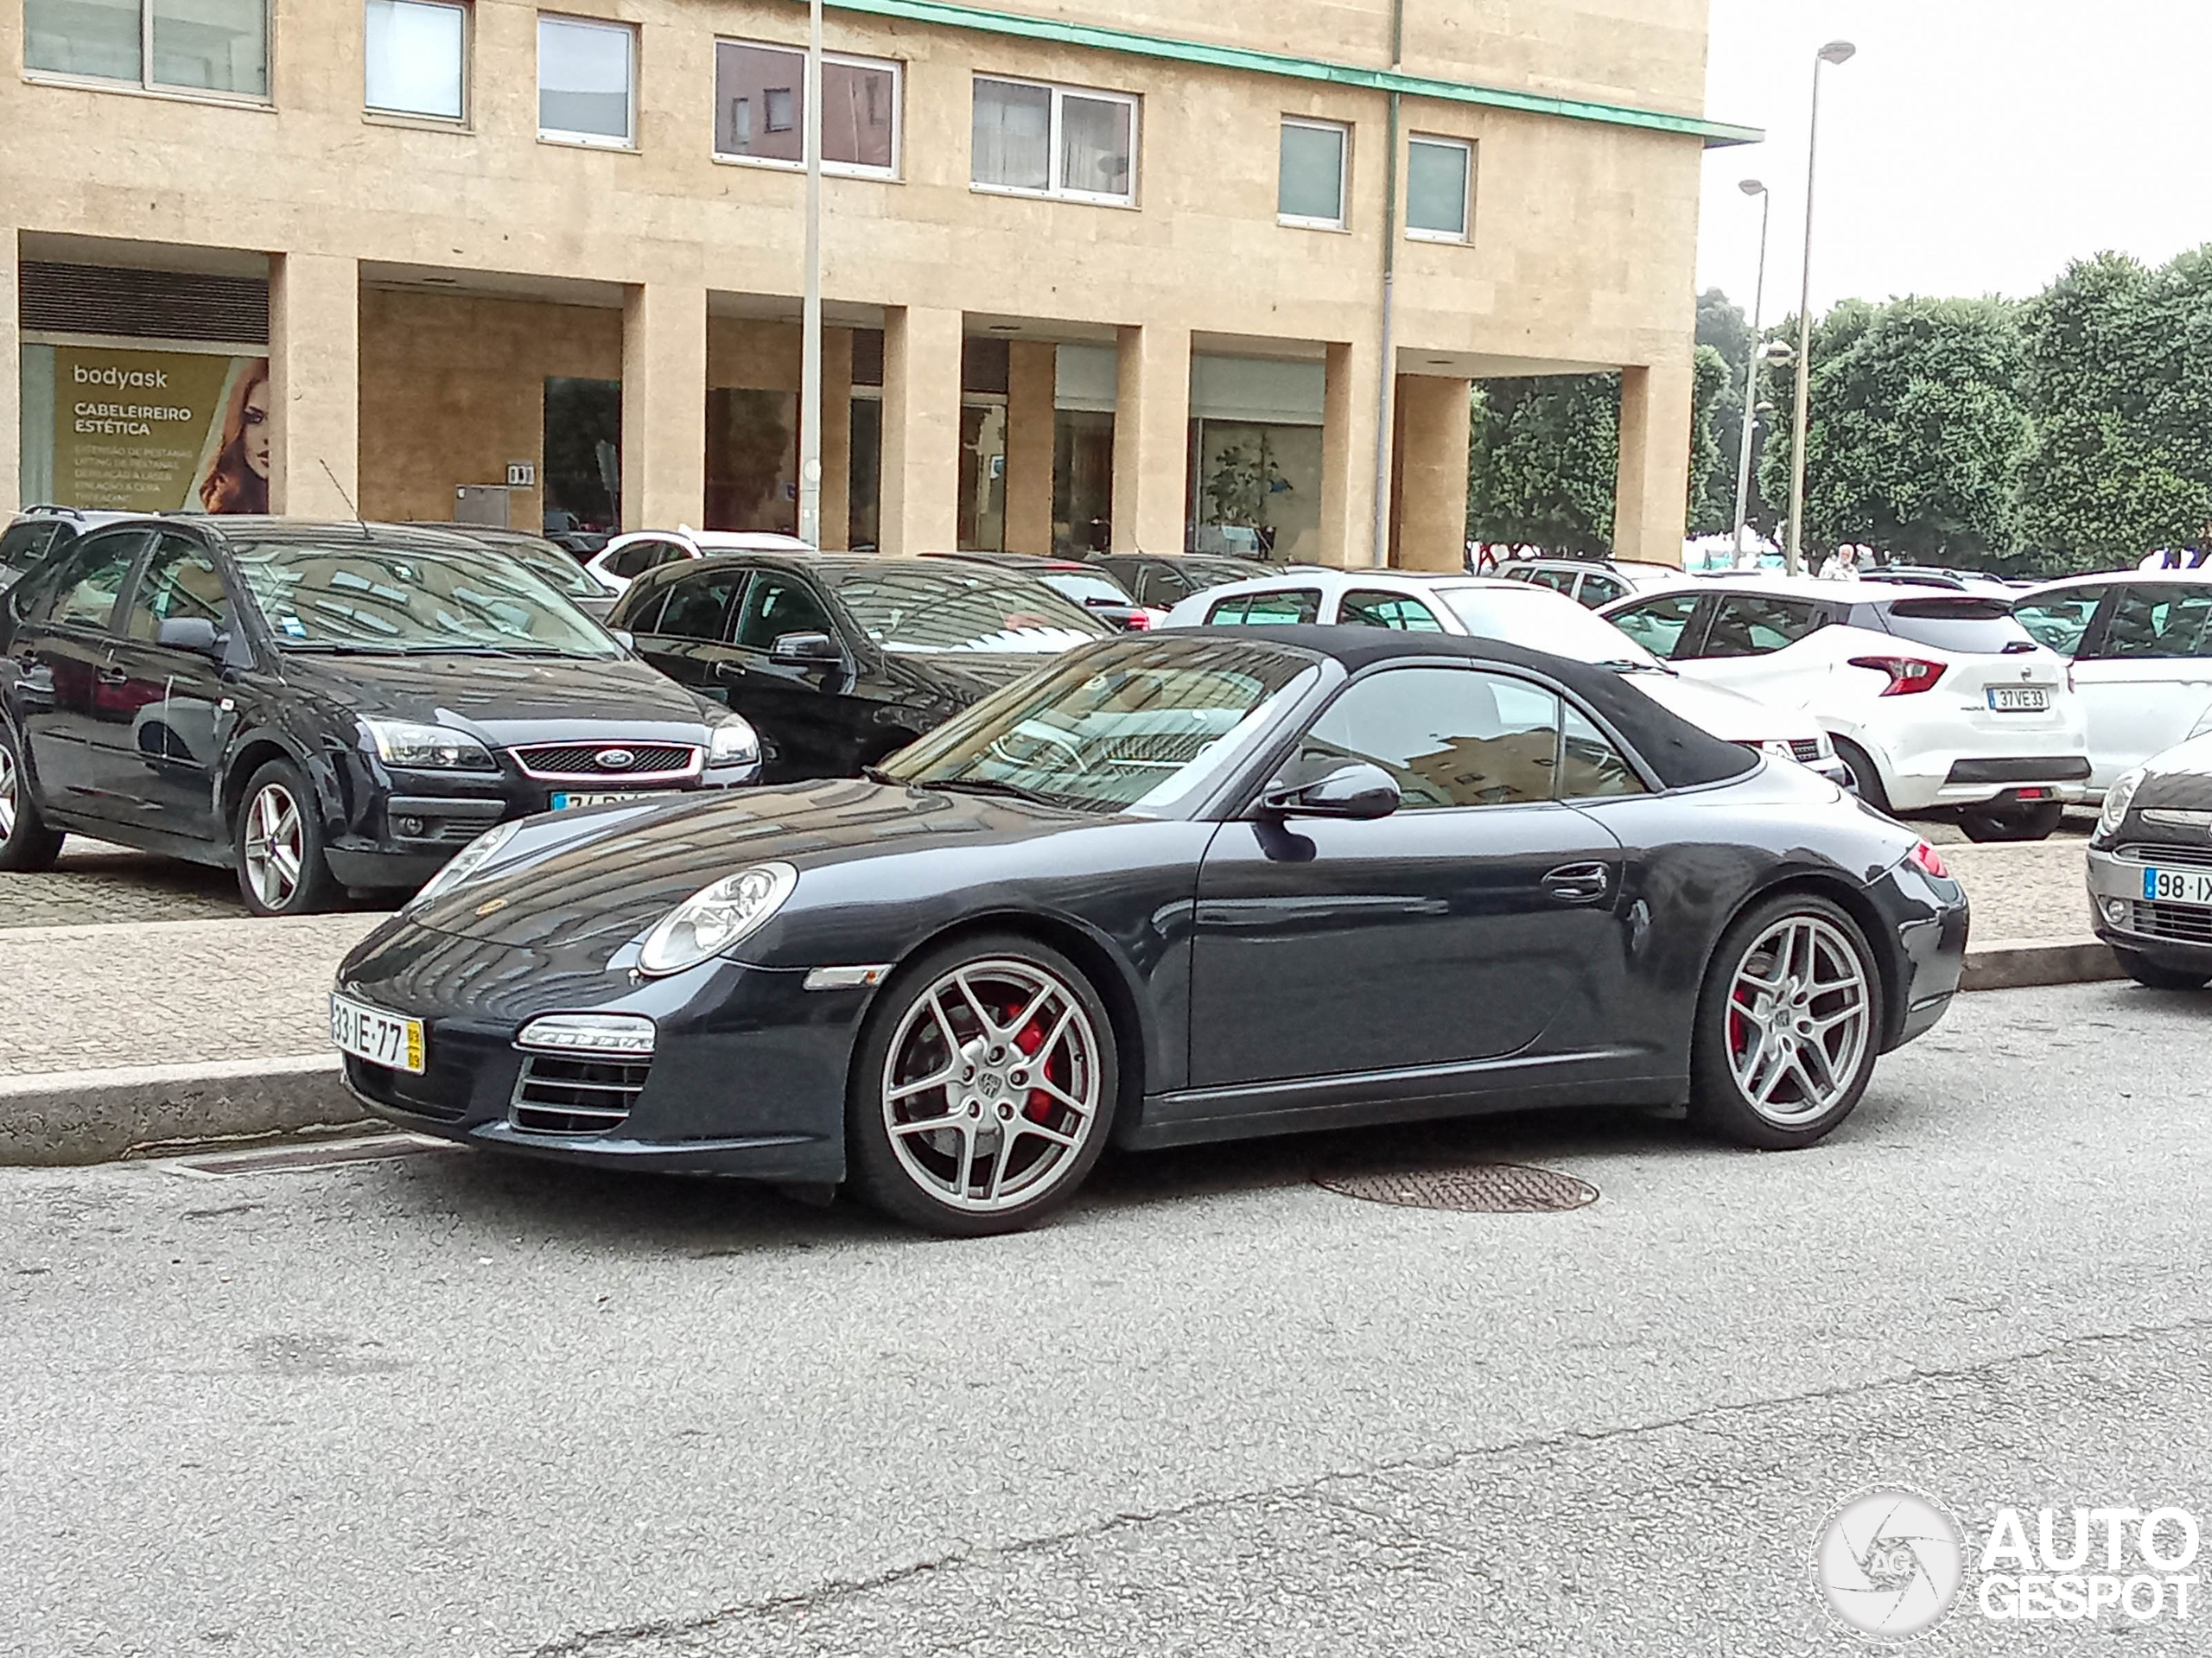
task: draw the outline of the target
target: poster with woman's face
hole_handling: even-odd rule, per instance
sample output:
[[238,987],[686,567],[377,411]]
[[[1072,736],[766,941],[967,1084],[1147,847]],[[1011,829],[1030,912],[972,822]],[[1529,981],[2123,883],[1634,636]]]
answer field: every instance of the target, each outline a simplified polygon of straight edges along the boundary
[[205,353],[73,346],[55,346],[54,491],[58,502],[83,508],[151,511],[193,510],[227,513],[267,512],[273,415],[267,359]]

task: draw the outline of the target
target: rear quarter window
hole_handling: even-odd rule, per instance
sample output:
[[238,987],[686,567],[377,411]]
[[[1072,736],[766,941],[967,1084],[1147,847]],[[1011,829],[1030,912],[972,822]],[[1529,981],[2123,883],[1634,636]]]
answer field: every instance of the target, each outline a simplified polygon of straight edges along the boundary
[[60,537],[67,526],[59,522],[32,522],[16,524],[0,534],[0,567],[20,572],[25,571],[39,562]]
[[1910,641],[1940,650],[1967,654],[2000,654],[2034,649],[2035,640],[2005,601],[1967,596],[1930,597],[1900,599],[1886,607],[1884,619],[1890,632]]
[[1208,613],[1208,624],[1217,626],[1239,625],[1256,626],[1310,624],[1318,619],[1321,598],[1318,589],[1294,590],[1234,595],[1217,602]]

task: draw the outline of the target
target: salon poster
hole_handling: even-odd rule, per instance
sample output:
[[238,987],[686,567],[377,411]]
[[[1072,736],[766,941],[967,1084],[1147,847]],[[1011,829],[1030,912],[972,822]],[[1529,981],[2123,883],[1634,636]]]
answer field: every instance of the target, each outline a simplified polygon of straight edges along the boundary
[[265,512],[268,509],[271,410],[266,359],[184,352],[57,346],[54,350],[54,487],[57,499],[84,508],[152,511]]

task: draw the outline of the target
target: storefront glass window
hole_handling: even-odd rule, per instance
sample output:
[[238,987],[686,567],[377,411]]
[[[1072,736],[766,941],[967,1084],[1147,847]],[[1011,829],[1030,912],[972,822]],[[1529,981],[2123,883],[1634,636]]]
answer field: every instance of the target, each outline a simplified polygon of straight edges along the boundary
[[715,387],[708,392],[706,529],[726,530],[797,533],[798,397],[794,392]]
[[1106,550],[1109,544],[1113,479],[1114,415],[1108,411],[1062,410],[1055,415],[1054,511],[1054,549],[1065,556]]
[[879,545],[881,467],[881,403],[878,398],[855,397],[850,406],[851,443],[848,499],[849,512],[849,546],[856,550],[872,550]]
[[968,403],[962,410],[962,447],[957,530],[957,549],[963,551],[1003,551],[1005,537],[1007,408],[1002,403]]
[[1196,549],[1204,552],[1267,552],[1281,562],[1310,562],[1319,552],[1323,429],[1318,426],[1205,419],[1193,422],[1196,435],[1192,488]]
[[545,382],[543,484],[545,528],[550,530],[613,532],[620,524],[621,416],[620,381],[550,377]]

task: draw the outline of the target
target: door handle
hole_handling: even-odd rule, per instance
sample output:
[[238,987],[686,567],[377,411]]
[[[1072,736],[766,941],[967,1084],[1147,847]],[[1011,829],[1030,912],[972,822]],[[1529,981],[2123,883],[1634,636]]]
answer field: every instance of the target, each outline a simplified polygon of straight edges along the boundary
[[742,664],[721,659],[714,664],[713,672],[715,677],[726,680],[737,680],[746,677],[747,670]]
[[1549,896],[1567,902],[1586,902],[1604,897],[1610,887],[1610,873],[1603,863],[1579,863],[1555,868],[1544,877],[1543,885]]
[[100,669],[96,675],[97,683],[109,687],[126,683],[130,677],[126,671],[111,665]]

